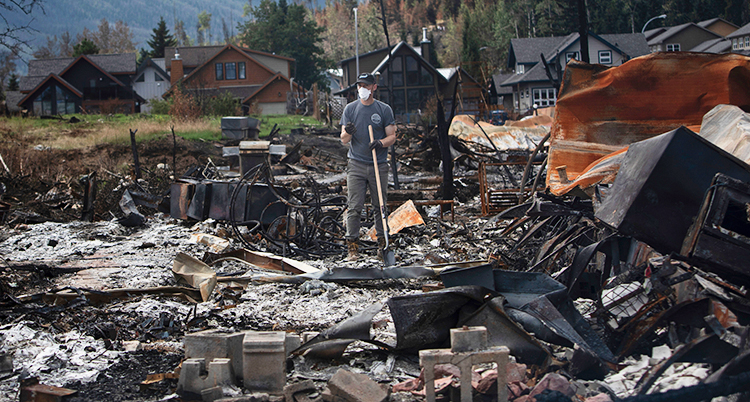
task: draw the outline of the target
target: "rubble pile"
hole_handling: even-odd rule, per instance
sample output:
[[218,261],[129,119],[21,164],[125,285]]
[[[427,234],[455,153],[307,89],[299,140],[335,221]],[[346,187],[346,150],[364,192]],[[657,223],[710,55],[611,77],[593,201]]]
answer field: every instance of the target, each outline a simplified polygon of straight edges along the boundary
[[[106,220],[8,224],[0,242],[3,275],[0,279],[0,398],[12,400],[52,394],[68,400],[334,401],[490,400],[522,402],[561,401],[747,401],[750,316],[748,261],[750,246],[750,172],[743,140],[747,133],[746,74],[749,58],[733,55],[660,55],[640,57],[612,69],[572,61],[566,70],[551,126],[546,115],[500,129],[459,115],[444,132],[415,126],[399,126],[396,174],[390,177],[389,220],[396,265],[387,267],[377,258],[370,210],[361,237],[365,255],[356,261],[344,261],[342,214],[345,208],[345,151],[334,134],[296,133],[223,149],[228,166],[196,166],[170,184],[169,194],[153,194],[124,186],[119,211]],[[630,110],[645,90],[660,102],[651,109]],[[668,67],[679,61],[710,77],[674,74]],[[668,103],[659,93],[676,89],[685,97]],[[669,70],[669,85],[633,86],[634,81],[660,82]],[[271,157],[269,150],[284,138],[287,153]],[[449,136],[450,150],[440,149],[443,136]]]

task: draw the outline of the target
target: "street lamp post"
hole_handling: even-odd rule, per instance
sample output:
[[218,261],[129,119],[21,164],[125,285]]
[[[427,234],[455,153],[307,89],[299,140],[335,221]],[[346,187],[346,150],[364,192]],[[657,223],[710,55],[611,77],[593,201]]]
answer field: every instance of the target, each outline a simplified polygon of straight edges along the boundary
[[356,69],[357,77],[359,76],[360,72],[359,64],[358,39],[358,18],[357,14],[358,8],[353,8],[355,20],[355,43],[356,65]]
[[661,15],[657,16],[650,19],[645,23],[642,29],[642,32],[640,33],[644,33],[648,24],[654,20],[659,19],[663,19],[667,17],[666,13]]

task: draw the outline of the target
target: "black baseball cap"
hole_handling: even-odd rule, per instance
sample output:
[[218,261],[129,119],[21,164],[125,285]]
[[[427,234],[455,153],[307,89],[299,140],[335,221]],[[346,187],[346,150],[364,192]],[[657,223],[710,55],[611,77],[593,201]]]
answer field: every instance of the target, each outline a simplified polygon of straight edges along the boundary
[[376,83],[375,77],[372,74],[368,73],[362,73],[358,76],[357,83],[362,83],[366,85],[372,85]]

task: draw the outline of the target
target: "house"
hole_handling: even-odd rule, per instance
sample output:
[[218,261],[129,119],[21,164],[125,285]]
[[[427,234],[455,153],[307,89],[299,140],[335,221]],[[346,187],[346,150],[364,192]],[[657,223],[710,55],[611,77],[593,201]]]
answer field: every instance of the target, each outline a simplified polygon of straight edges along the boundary
[[77,113],[81,112],[94,113],[138,113],[143,99],[133,89],[131,80],[136,71],[136,53],[126,53],[125,54],[83,55],[76,58],[62,58],[29,60],[28,76],[21,77],[19,84],[20,93],[24,95],[17,105],[31,114],[39,116]]
[[165,48],[166,69],[171,75],[171,89],[164,96],[169,96],[175,85],[179,85],[200,100],[229,93],[241,104],[245,112],[258,111],[264,114],[287,114],[287,99],[292,91],[302,90],[291,78],[292,65],[294,59],[240,47],[232,44],[222,46]]
[[721,18],[716,17],[705,21],[698,22],[698,25],[723,37],[726,37],[735,31],[740,27],[732,23]]
[[[517,38],[511,40],[507,68],[515,73],[500,84],[500,87],[512,86],[512,100],[513,110],[520,113],[525,113],[532,109],[535,105],[539,108],[555,106],[560,78],[567,62],[574,58],[580,60],[580,35],[576,32],[563,37]],[[597,35],[589,32],[588,39],[589,62],[612,66],[620,65],[628,60],[648,53],[648,48],[644,34],[619,34]],[[542,62],[541,54],[550,67],[550,78]]]
[[[402,41],[391,48],[383,48],[359,55],[359,72],[369,72],[379,77],[377,98],[390,104],[398,121],[408,123],[417,121],[420,115],[436,107],[437,96],[441,98],[446,113],[450,112],[455,91],[460,102],[456,106],[457,113],[478,114],[487,108],[487,91],[461,67],[436,69],[423,55],[429,55],[430,42],[423,33],[423,39],[419,50]],[[346,96],[349,101],[356,99],[357,57],[352,57],[339,62],[343,73],[343,89],[333,94]],[[389,84],[392,84],[393,96],[389,94]]]
[[516,75],[512,73],[507,74],[499,73],[492,76],[492,80],[489,89],[490,96],[489,103],[492,105],[497,105],[502,106],[502,109],[507,110],[513,110],[513,89],[511,85],[503,86],[503,83],[510,78]]
[[728,35],[727,35],[726,39],[731,43],[731,51],[733,52],[747,54],[747,51],[750,51],[750,23],[745,25]]
[[164,58],[148,58],[142,61],[135,74],[133,86],[134,90],[146,101],[141,107],[141,113],[150,113],[151,107],[148,100],[157,99],[161,99],[164,94],[170,87],[170,76],[165,70],[165,62]]
[[723,36],[693,22],[687,23],[671,27],[664,27],[646,31],[647,35],[648,45],[650,52],[671,51],[687,51],[694,48],[702,43],[710,40],[723,38]]

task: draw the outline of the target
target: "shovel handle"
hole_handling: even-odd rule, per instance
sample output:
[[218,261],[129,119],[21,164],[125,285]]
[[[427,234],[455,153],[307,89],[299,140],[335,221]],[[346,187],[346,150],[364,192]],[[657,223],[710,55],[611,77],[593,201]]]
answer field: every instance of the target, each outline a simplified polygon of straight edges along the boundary
[[[385,213],[385,207],[383,198],[382,194],[382,190],[380,176],[378,167],[376,150],[372,148],[372,154],[374,166],[375,173],[376,183],[378,190],[378,197],[380,205],[381,212],[381,216],[383,223],[383,228],[386,240],[387,242],[388,236],[388,230],[387,223]],[[369,132],[370,142],[374,141],[373,129],[370,124],[368,127]]]

